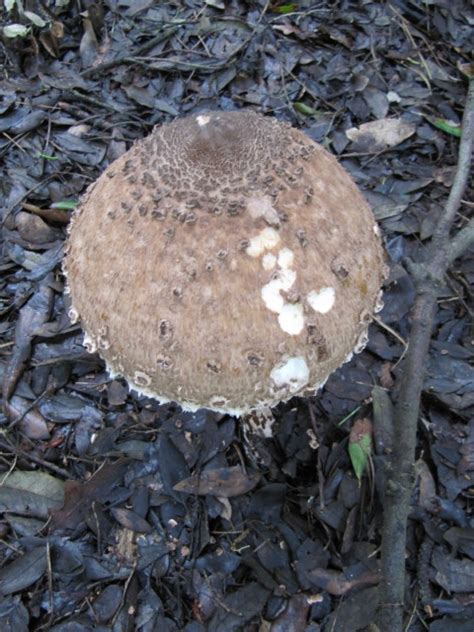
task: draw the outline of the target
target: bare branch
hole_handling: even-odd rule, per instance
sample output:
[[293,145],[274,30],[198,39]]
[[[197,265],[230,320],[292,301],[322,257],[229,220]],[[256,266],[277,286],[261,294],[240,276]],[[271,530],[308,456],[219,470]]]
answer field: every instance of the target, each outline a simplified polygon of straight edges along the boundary
[[457,170],[450,193],[423,262],[411,264],[410,271],[415,278],[417,294],[412,314],[412,325],[407,353],[403,365],[403,375],[394,420],[394,434],[396,441],[387,477],[382,545],[382,559],[383,581],[381,586],[378,622],[379,629],[385,632],[402,632],[404,607],[406,530],[414,478],[414,468],[417,424],[426,363],[437,306],[437,295],[445,274],[454,254],[459,255],[469,239],[472,229],[472,222],[450,242],[449,235],[455,216],[459,208],[468,179],[472,155],[474,132],[474,79],[471,78],[465,107]]

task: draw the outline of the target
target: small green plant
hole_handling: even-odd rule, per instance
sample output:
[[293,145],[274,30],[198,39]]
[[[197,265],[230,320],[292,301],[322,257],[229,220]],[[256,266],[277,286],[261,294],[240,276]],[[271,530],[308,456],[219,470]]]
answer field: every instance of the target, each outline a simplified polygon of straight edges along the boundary
[[350,434],[348,450],[354,472],[360,484],[363,474],[366,469],[372,450],[372,426],[370,420],[363,418],[356,421],[353,426]]

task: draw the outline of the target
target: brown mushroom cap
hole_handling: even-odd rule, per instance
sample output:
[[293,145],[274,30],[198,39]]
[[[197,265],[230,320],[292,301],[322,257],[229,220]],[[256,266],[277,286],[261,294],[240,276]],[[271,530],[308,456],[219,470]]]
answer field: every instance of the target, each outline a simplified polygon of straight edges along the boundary
[[296,394],[316,390],[334,370],[365,344],[368,324],[376,307],[385,269],[379,232],[370,209],[349,175],[328,152],[288,124],[248,111],[244,112],[211,112],[188,117],[157,128],[112,164],[88,190],[77,209],[71,227],[65,268],[72,298],[71,316],[81,319],[88,349],[99,351],[111,373],[123,375],[133,389],[162,401],[175,400],[186,409],[206,408],[238,414],[280,402]]

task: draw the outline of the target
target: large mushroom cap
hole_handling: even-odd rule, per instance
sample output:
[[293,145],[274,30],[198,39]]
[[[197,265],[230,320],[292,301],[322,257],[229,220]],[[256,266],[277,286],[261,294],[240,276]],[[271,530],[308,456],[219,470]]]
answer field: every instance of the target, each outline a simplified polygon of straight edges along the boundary
[[287,124],[250,112],[208,112],[160,126],[107,168],[87,192],[76,211],[71,225],[66,266],[73,307],[71,314],[81,319],[89,350],[99,350],[111,373],[123,375],[133,389],[163,401],[174,400],[190,411],[202,407],[237,414],[265,406],[271,406],[298,393],[315,389],[363,343],[384,275],[383,250],[372,212],[349,175],[327,151]]

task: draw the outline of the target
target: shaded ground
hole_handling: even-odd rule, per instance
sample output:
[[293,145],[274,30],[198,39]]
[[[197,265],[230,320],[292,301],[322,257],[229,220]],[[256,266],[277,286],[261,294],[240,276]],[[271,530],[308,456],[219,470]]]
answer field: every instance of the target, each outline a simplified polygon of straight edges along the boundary
[[[369,624],[376,606],[384,466],[391,444],[391,412],[407,334],[414,289],[402,263],[428,240],[452,182],[466,85],[458,69],[472,46],[473,13],[462,2],[324,3],[138,2],[22,3],[33,14],[20,19],[17,7],[1,16],[10,36],[23,24],[30,30],[23,36],[3,38],[0,108],[1,203],[3,214],[0,345],[4,411],[0,441],[0,534],[1,630],[187,630],[357,631]],[[59,262],[71,205],[104,168],[156,124],[193,111],[250,107],[292,123],[336,154],[364,191],[381,225],[392,269],[379,322],[372,324],[368,348],[332,376],[317,399],[295,400],[275,410],[274,438],[247,442],[236,420],[208,413],[184,414],[174,407],[131,396],[120,380],[110,381],[99,358],[84,352],[80,330],[69,322]],[[431,346],[420,421],[418,479],[408,540],[408,630],[472,631],[474,576],[472,500],[474,380],[470,311],[474,266],[472,253],[454,264],[441,297]],[[347,452],[351,429],[363,417],[373,430],[373,455],[359,486]],[[473,207],[467,198],[456,223],[463,226]]]

